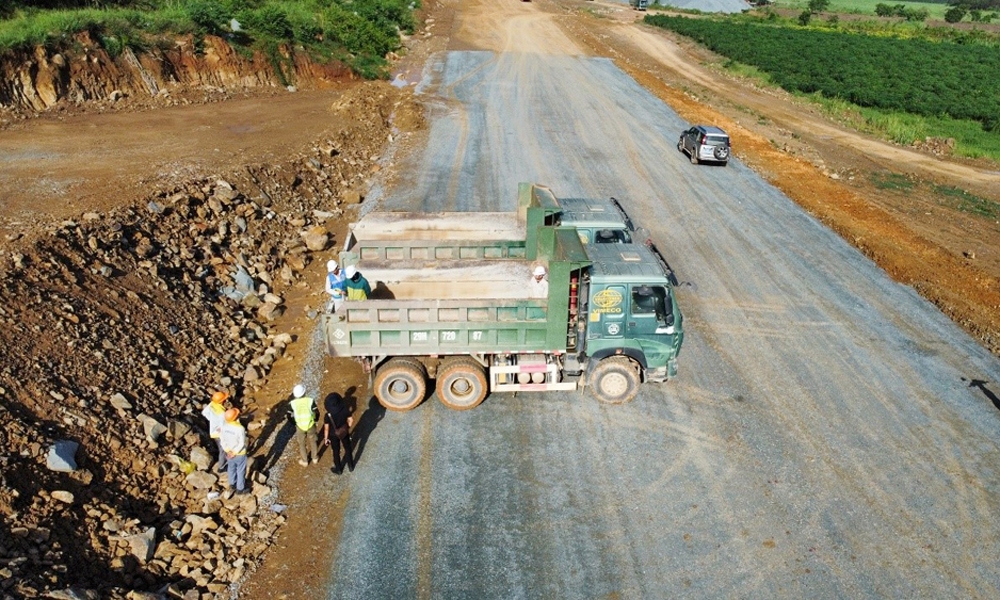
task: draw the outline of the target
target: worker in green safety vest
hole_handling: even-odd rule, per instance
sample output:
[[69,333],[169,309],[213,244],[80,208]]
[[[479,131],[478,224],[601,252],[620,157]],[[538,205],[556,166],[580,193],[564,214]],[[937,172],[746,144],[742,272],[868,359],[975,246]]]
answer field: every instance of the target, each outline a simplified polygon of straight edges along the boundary
[[289,412],[296,425],[296,435],[300,456],[299,465],[306,466],[311,462],[315,464],[318,460],[317,427],[319,416],[319,412],[315,401],[310,397],[305,396],[305,389],[303,385],[299,384],[294,387]]

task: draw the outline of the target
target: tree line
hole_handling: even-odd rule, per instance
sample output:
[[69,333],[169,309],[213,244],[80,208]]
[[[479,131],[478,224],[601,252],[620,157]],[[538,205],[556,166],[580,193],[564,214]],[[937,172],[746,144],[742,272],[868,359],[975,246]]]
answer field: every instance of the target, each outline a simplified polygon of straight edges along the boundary
[[1000,132],[1000,47],[872,36],[834,31],[802,29],[728,20],[700,19],[656,15],[646,17],[646,22],[684,35],[735,61],[754,66],[769,75],[776,84],[789,91],[839,98],[860,106],[894,110],[929,116],[941,116],[978,121],[988,131]]

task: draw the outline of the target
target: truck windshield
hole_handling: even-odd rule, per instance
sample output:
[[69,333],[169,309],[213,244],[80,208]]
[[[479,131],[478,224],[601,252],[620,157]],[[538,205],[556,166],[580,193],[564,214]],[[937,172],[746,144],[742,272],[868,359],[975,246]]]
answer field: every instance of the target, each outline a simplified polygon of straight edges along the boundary
[[596,232],[595,241],[597,243],[615,243],[622,244],[631,243],[631,237],[626,230],[621,230],[603,229]]

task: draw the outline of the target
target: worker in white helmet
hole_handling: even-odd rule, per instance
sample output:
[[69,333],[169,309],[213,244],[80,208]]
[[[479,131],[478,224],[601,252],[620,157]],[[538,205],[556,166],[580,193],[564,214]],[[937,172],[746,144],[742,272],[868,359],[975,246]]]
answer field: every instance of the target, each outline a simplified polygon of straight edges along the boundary
[[296,428],[295,436],[297,440],[300,456],[299,465],[306,466],[311,462],[318,463],[317,430],[317,425],[319,418],[319,412],[314,399],[305,395],[305,389],[302,384],[294,385],[290,407],[290,415],[295,422]]
[[548,298],[548,287],[547,272],[544,266],[539,265],[534,270],[529,285],[529,297],[534,298]]
[[335,312],[339,309],[346,297],[345,278],[336,260],[329,260],[327,263],[327,276],[326,280],[325,291],[329,296],[329,300],[327,306],[327,312]]

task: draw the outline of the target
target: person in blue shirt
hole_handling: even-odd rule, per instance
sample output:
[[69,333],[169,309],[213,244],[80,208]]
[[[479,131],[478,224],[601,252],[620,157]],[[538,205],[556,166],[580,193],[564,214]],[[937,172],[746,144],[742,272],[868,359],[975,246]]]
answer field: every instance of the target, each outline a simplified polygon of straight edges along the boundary
[[345,278],[340,269],[338,263],[334,260],[329,260],[327,264],[328,275],[327,273],[325,291],[330,297],[327,306],[327,312],[336,312],[345,300],[347,295],[345,283]]

